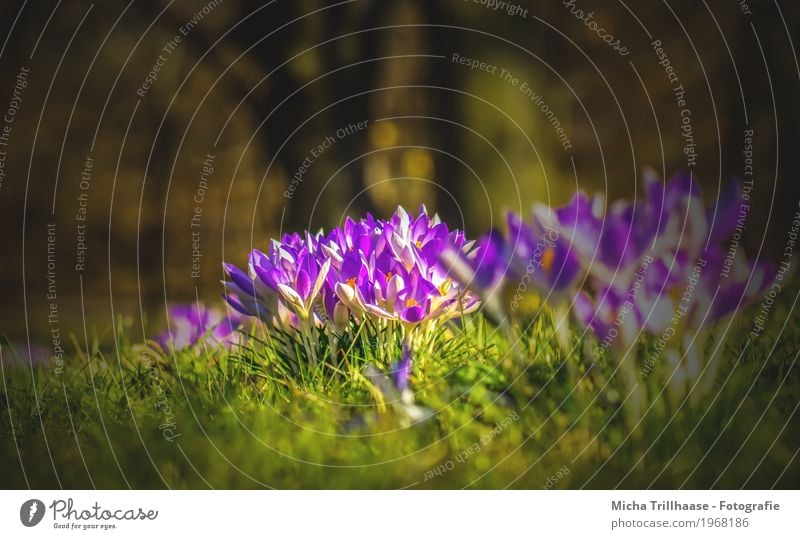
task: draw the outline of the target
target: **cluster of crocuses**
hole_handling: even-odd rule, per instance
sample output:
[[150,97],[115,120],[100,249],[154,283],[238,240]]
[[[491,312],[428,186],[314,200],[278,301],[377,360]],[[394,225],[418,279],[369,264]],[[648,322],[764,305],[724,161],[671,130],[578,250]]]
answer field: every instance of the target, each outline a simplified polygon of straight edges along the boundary
[[266,253],[256,248],[251,251],[246,272],[231,264],[223,264],[226,276],[224,297],[235,312],[225,316],[215,308],[201,305],[182,305],[171,308],[168,315],[170,329],[156,338],[164,349],[180,349],[194,346],[201,342],[215,342],[229,346],[237,337],[234,331],[246,320],[258,320],[263,327],[292,332],[301,337],[309,358],[316,360],[313,329],[322,327],[339,334],[348,328],[351,320],[359,322],[369,319],[380,329],[390,329],[378,335],[390,334],[398,327],[408,345],[418,336],[429,336],[439,323],[475,310],[479,306],[476,296],[454,281],[439,260],[439,253],[448,246],[464,251],[471,248],[462,231],[452,230],[435,215],[431,216],[423,205],[415,217],[400,207],[389,220],[381,220],[369,215],[358,221],[347,218],[342,226],[325,233],[285,234],[280,241],[272,240]]
[[247,272],[226,263],[225,299],[237,312],[257,318],[269,326],[286,330],[325,326],[341,331],[347,327],[351,319],[360,320],[369,318],[379,323],[399,326],[409,335],[420,326],[429,328],[439,321],[457,317],[476,308],[478,304],[476,297],[454,282],[437,256],[448,244],[460,250],[468,247],[463,232],[452,230],[435,215],[431,217],[423,205],[415,217],[400,207],[389,220],[379,220],[370,215],[358,221],[347,218],[343,226],[335,228],[328,233],[287,234],[279,241],[272,241],[267,252],[255,249],[250,253]]
[[[481,302],[489,316],[503,321],[509,314],[499,293],[501,288],[512,287],[511,311],[516,310],[528,291],[533,289],[562,316],[556,333],[564,346],[570,341],[565,321],[569,312],[598,338],[594,358],[611,351],[629,385],[635,386],[637,375],[648,376],[663,356],[667,361],[670,385],[677,387],[699,379],[702,371],[708,371],[707,381],[714,380],[714,354],[705,354],[705,339],[710,325],[761,295],[774,276],[774,268],[766,263],[748,261],[738,243],[724,244],[742,225],[748,205],[740,184],[726,186],[715,204],[705,204],[697,181],[689,174],[680,174],[666,183],[648,172],[641,200],[606,203],[604,198],[579,192],[561,209],[535,204],[528,220],[509,212],[506,235],[493,230],[473,243],[422,208],[415,217],[400,207],[388,221],[368,216],[358,221],[350,219],[328,233],[288,234],[270,244],[266,253],[254,248],[249,257],[247,271],[226,263],[225,299],[234,310],[266,327],[296,333],[306,347],[306,359],[317,360],[314,343],[320,340],[316,328],[328,328],[328,336],[346,331],[353,322],[374,321],[381,335],[401,331],[407,345],[414,347],[415,336],[431,334],[437,323],[476,310]],[[177,341],[199,340],[209,329],[229,335],[239,320],[213,315],[224,323],[215,326],[193,319],[207,315],[190,311],[179,317]],[[643,333],[656,337],[647,357],[640,357],[636,347]]]
[[566,206],[556,209],[536,204],[528,221],[511,212],[507,215],[508,236],[494,231],[476,241],[476,248],[468,253],[455,246],[444,253],[442,258],[458,270],[459,277],[470,285],[488,307],[496,302],[498,288],[516,282],[511,307],[515,309],[530,285],[552,306],[571,310],[579,322],[595,334],[599,342],[597,356],[610,348],[618,358],[628,356],[643,332],[655,336],[657,353],[627,371],[632,384],[637,373],[647,377],[663,350],[672,362],[671,383],[681,384],[698,378],[703,367],[702,355],[707,327],[763,294],[775,271],[767,263],[747,261],[739,244],[724,247],[724,242],[741,226],[748,206],[738,183],[725,187],[716,203],[706,206],[696,180],[689,174],[679,174],[665,184],[652,173],[646,173],[643,201],[618,201],[607,207],[603,197],[578,192]]

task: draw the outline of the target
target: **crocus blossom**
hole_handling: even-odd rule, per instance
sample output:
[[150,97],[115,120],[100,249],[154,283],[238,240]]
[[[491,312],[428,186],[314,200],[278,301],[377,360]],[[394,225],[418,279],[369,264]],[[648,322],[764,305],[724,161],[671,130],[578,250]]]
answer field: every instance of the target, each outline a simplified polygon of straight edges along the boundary
[[582,272],[582,268],[576,250],[574,235],[562,234],[555,213],[544,205],[538,204],[533,207],[528,223],[512,212],[507,213],[511,275],[516,279],[529,280],[545,296],[551,296],[557,300],[561,296],[572,293]]
[[241,326],[242,318],[237,314],[224,314],[220,309],[213,307],[206,307],[202,304],[172,305],[168,311],[168,329],[156,336],[156,340],[164,350],[171,350],[176,351],[192,347],[201,343],[209,345],[229,345],[236,330]]

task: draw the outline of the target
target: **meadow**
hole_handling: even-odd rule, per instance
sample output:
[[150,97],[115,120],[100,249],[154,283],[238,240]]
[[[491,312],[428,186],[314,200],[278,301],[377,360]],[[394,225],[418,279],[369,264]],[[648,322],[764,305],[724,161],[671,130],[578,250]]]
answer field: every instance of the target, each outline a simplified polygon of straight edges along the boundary
[[[796,361],[798,340],[796,311],[784,300],[760,338],[748,341],[746,327],[755,311],[747,310],[730,322],[733,339],[726,342],[721,375],[710,397],[700,402],[669,398],[658,376],[641,379],[648,403],[640,420],[632,425],[624,412],[626,388],[612,359],[586,366],[586,348],[598,346],[594,337],[572,329],[567,349],[558,344],[551,315],[516,321],[503,332],[479,313],[439,328],[429,351],[417,357],[410,378],[414,403],[409,404],[392,388],[390,370],[399,353],[375,327],[355,324],[336,361],[325,360],[296,372],[278,346],[253,335],[232,349],[205,345],[165,354],[157,343],[130,343],[121,319],[113,347],[101,349],[102,335],[96,335],[86,352],[75,339],[75,352],[60,371],[48,361],[30,366],[24,350],[3,349],[0,433],[4,466],[3,488],[378,488],[789,488],[795,486],[800,470],[795,449],[800,443],[796,403],[800,402]],[[328,341],[320,338],[322,358]]]

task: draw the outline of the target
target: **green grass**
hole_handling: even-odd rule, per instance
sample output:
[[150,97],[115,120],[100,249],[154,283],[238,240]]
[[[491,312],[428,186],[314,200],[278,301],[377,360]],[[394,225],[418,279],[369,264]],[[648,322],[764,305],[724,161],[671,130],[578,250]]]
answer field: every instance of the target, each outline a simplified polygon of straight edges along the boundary
[[[642,382],[646,405],[640,422],[622,402],[628,393],[610,354],[587,372],[589,352],[597,346],[594,340],[574,332],[567,347],[557,345],[550,316],[516,321],[503,332],[478,315],[437,330],[426,351],[418,351],[411,381],[417,405],[432,412],[426,420],[413,422],[402,404],[379,389],[382,383],[364,374],[367,364],[385,372],[400,354],[398,333],[355,326],[339,340],[335,356],[327,335],[319,334],[317,366],[285,352],[294,339],[291,335],[254,336],[236,350],[202,349],[164,355],[156,346],[128,342],[123,330],[111,345],[75,343],[75,352],[61,372],[48,365],[31,366],[18,358],[22,352],[4,345],[0,413],[3,488],[405,488],[676,488],[796,487],[800,471],[800,422],[796,413],[800,387],[795,357],[800,347],[797,316],[784,301],[775,311],[765,335],[745,345],[752,313],[744,312],[731,324],[714,393],[696,403],[662,392],[666,361]],[[779,334],[784,321],[791,330]]]

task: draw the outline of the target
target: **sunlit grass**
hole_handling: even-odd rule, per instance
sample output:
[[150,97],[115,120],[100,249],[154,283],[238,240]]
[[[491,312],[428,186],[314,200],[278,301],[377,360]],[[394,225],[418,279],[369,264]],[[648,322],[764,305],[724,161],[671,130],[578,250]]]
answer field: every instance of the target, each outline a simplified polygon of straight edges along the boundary
[[306,361],[294,334],[254,334],[233,350],[203,347],[166,355],[155,345],[130,343],[123,333],[106,350],[97,344],[71,357],[62,373],[43,363],[31,367],[21,352],[4,345],[0,413],[4,487],[203,488],[428,488],[731,487],[796,486],[800,465],[793,456],[800,442],[796,407],[800,397],[795,357],[800,344],[794,331],[775,338],[789,311],[786,305],[776,311],[775,324],[740,357],[746,338],[746,313],[732,324],[733,339],[727,340],[720,380],[712,396],[697,404],[670,401],[655,376],[643,381],[648,406],[641,422],[633,426],[623,410],[627,390],[615,375],[611,357],[587,370],[586,349],[597,344],[574,332],[567,347],[558,344],[550,315],[516,322],[503,332],[478,314],[439,328],[424,348],[416,351],[410,383],[415,401],[411,406],[391,391],[390,370],[402,353],[399,333],[355,322],[342,335],[317,334],[315,366]]

